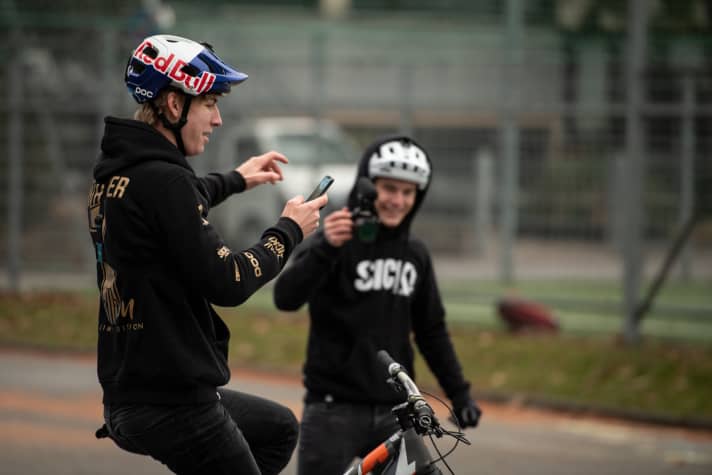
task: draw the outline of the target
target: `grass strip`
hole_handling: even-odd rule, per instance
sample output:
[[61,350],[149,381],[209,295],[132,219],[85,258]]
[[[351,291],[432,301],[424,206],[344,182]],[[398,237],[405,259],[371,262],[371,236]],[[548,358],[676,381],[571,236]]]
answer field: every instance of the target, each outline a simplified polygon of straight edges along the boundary
[[[642,413],[671,420],[712,421],[712,346],[706,343],[671,341],[647,338],[637,346],[626,346],[613,336],[562,333],[557,335],[510,335],[494,324],[484,325],[452,321],[450,329],[466,375],[472,381],[474,394],[563,402],[573,406],[621,412]],[[0,294],[0,344],[88,352],[95,351],[97,298],[94,292],[56,293]],[[236,309],[218,309],[232,331],[230,357],[232,364],[298,375],[303,361],[309,322],[304,311],[287,314],[274,311],[268,296],[263,295]],[[435,387],[435,380],[422,361],[418,360],[417,371],[420,384]]]

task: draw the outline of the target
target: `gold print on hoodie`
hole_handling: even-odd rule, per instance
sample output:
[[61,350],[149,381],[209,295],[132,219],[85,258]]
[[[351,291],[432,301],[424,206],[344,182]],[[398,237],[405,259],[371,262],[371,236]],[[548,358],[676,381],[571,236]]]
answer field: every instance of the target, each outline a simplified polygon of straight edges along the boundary
[[94,208],[98,208],[100,205],[104,190],[104,184],[93,182],[89,192],[88,199],[88,207],[92,209]]
[[201,217],[201,221],[203,226],[207,226],[210,224],[207,219],[203,216],[204,211],[204,207],[202,204],[198,204],[197,208],[198,210],[199,216]]
[[[231,256],[232,252],[227,246],[223,246],[217,249],[217,254],[218,258],[223,259],[221,260],[227,261],[230,256]],[[236,282],[240,282],[241,278],[240,272],[237,263],[237,261],[233,259],[234,271],[234,278]]]
[[221,246],[217,251],[217,255],[220,259],[225,260],[230,256],[231,252],[231,250],[226,246]]
[[[133,323],[135,302],[133,298],[129,299],[128,303],[124,302],[121,298],[117,285],[116,271],[104,260],[101,264],[102,269],[101,294],[101,302],[105,311],[109,325],[100,325],[100,331],[104,331],[109,332],[114,331],[119,332],[133,330],[143,330],[143,322]],[[105,238],[106,232],[106,218],[104,218],[102,224],[102,237]],[[124,318],[129,317],[130,323],[119,324],[119,317]]]
[[130,299],[127,305],[121,298],[116,283],[116,274],[113,268],[105,262],[102,264],[104,276],[102,281],[101,292],[102,302],[107,318],[112,325],[117,325],[119,317],[127,317],[133,321],[134,317],[134,298]]
[[262,273],[259,261],[253,254],[247,251],[243,251],[243,255],[245,255],[254,269],[254,275],[257,277],[261,277]]
[[240,282],[241,280],[241,276],[237,262],[237,260],[233,260],[234,270],[235,276],[235,280],[236,282]]
[[91,233],[98,233],[99,231],[97,220],[98,215],[99,215],[101,200],[103,196],[105,186],[102,184],[94,182],[90,189],[88,197],[89,228]]
[[124,197],[124,194],[128,185],[130,181],[129,177],[117,176],[112,177],[107,184],[106,195],[107,198],[116,198],[120,199]]
[[270,236],[264,246],[266,248],[273,252],[279,259],[282,259],[284,255],[285,247],[275,236]]
[[[101,303],[109,324],[100,323],[99,332],[119,332],[143,330],[143,322],[134,322],[134,312],[135,302],[133,297],[126,302],[122,300],[117,285],[116,272],[106,261],[98,257],[101,268]],[[107,184],[94,182],[91,187],[88,196],[89,226],[94,240],[103,243],[106,237],[107,225],[106,216],[100,216],[101,202],[104,197],[118,199],[122,199],[130,182],[129,178],[116,175],[112,177]],[[125,323],[119,323],[120,318],[130,320]]]

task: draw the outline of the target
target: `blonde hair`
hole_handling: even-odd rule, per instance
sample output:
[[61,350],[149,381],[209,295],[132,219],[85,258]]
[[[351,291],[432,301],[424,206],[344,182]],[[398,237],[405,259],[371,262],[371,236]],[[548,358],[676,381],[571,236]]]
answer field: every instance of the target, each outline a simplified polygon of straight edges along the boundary
[[162,111],[166,105],[168,93],[172,91],[172,88],[167,88],[159,92],[157,98],[153,101],[153,105],[148,102],[142,103],[134,113],[133,117],[135,120],[143,122],[149,125],[154,126],[159,122],[159,117],[155,110]]
[[[163,112],[167,102],[167,97],[170,92],[182,92],[174,87],[168,87],[159,92],[157,98],[153,101],[153,105],[149,102],[141,103],[133,116],[134,120],[140,121],[152,126],[154,126],[160,121],[156,110]],[[194,97],[193,100],[205,100],[209,97],[217,97],[225,95],[223,94],[204,94]],[[184,97],[183,92],[179,96]]]

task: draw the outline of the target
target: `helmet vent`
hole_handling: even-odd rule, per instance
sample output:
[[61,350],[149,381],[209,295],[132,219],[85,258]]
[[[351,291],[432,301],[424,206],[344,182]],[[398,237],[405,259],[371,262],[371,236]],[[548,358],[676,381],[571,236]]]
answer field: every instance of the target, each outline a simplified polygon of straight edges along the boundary
[[192,77],[194,77],[198,75],[199,71],[199,69],[195,66],[191,64],[187,64],[181,68],[182,71]]
[[142,53],[149,57],[150,57],[154,59],[158,56],[158,52],[156,49],[149,45],[148,45],[143,49]]
[[131,62],[129,67],[132,73],[140,75],[145,69],[145,65],[141,62],[135,59],[134,58]]

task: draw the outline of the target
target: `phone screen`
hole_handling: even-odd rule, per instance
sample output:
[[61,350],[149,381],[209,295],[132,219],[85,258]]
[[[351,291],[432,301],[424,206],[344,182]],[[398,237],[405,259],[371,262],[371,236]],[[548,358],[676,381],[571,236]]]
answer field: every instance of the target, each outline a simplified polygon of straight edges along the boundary
[[324,194],[334,181],[335,180],[331,177],[327,175],[322,178],[322,179],[313,191],[305,201],[310,201]]

